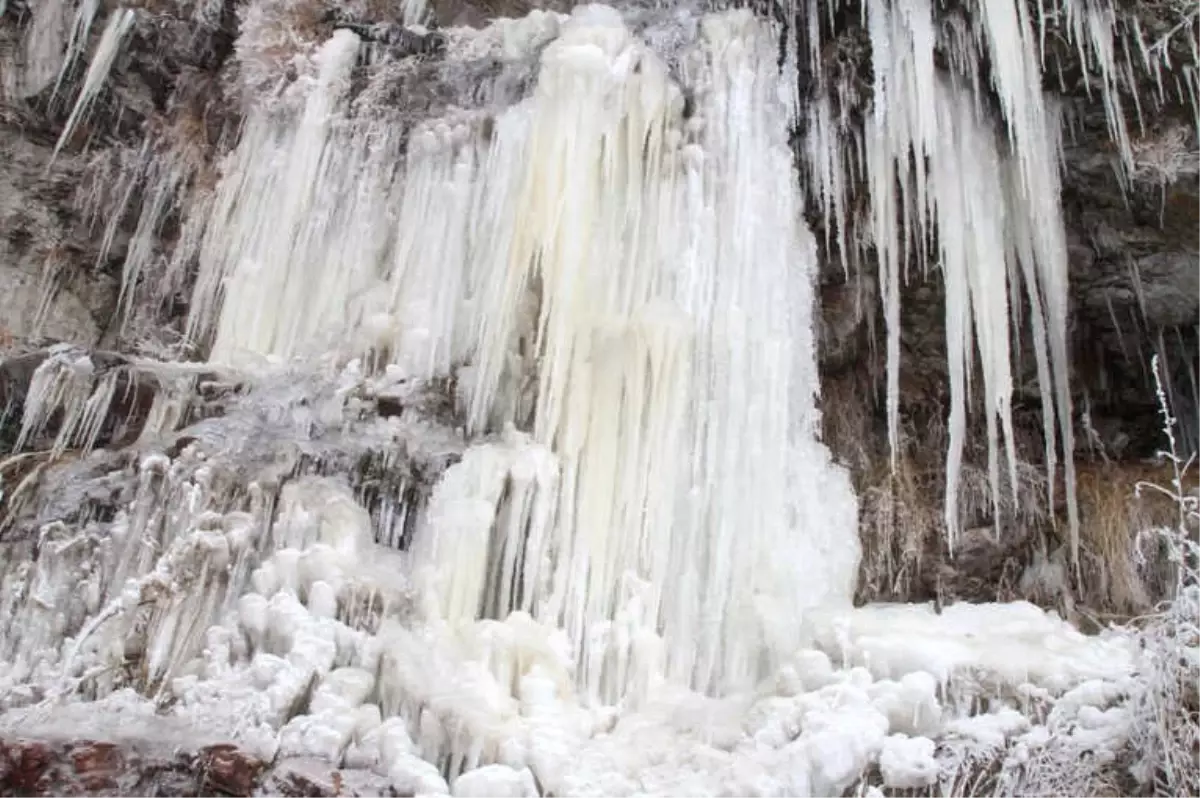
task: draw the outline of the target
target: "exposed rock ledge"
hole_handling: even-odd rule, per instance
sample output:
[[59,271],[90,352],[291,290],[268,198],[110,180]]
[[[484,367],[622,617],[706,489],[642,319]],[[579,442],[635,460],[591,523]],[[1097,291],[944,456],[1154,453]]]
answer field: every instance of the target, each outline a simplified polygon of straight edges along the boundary
[[295,758],[267,760],[216,735],[203,732],[177,718],[154,714],[153,703],[141,700],[125,701],[117,694],[107,701],[104,713],[79,704],[11,711],[0,716],[0,795],[45,796],[219,795],[230,796],[274,795],[287,796],[400,796],[388,778],[365,769],[338,769],[323,761]]
[[275,795],[282,796],[399,796],[384,777],[365,770],[331,768],[328,763],[305,759],[285,759],[271,765],[231,744],[212,744],[193,750],[171,750],[140,744],[84,739],[71,741],[46,738],[0,737],[0,795],[38,796],[222,795],[227,796]]

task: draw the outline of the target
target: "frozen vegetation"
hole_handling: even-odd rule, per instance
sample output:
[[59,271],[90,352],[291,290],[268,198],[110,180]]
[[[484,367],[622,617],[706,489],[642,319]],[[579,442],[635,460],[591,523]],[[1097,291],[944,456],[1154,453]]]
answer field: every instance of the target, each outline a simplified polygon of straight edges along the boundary
[[[991,496],[1017,483],[1011,411],[1014,330],[1027,312],[1043,399],[1048,493],[1063,463],[1071,540],[1078,541],[1066,346],[1067,262],[1059,194],[1059,111],[1043,92],[1042,21],[1014,0],[972,3],[972,25],[941,25],[929,0],[865,2],[874,68],[872,114],[859,141],[842,137],[830,97],[846,87],[823,75],[819,41],[805,70],[822,90],[803,101],[781,27],[747,9],[581,7],[437,31],[437,57],[390,50],[384,34],[347,27],[310,39],[277,0],[243,4],[235,52],[242,122],[215,174],[204,174],[180,142],[147,146],[124,175],[91,198],[99,224],[123,214],[138,180],[142,215],[123,267],[122,314],[132,324],[140,302],[187,290],[187,346],[113,364],[72,345],[56,346],[31,374],[13,454],[0,463],[7,535],[26,534],[0,568],[0,724],[15,734],[80,724],[77,704],[89,701],[97,727],[158,716],[209,739],[230,739],[265,759],[302,757],[377,773],[402,795],[874,795],[899,791],[1048,795],[1196,791],[1200,587],[1196,581],[1197,500],[1183,461],[1169,490],[1179,523],[1158,531],[1173,558],[1174,598],[1137,624],[1088,635],[1032,603],[851,606],[859,558],[858,501],[821,439],[814,324],[817,245],[803,218],[806,191],[824,205],[834,235],[846,235],[850,183],[864,182],[888,328],[889,412],[896,437],[899,285],[907,268],[940,269],[945,285],[951,404],[945,522],[953,546],[971,374],[978,373],[986,412]],[[1078,45],[1102,75],[1113,140],[1129,172],[1137,170],[1117,83],[1133,62],[1161,74],[1152,43],[1115,52],[1111,7],[1063,0]],[[8,93],[48,85],[83,54],[99,3],[37,5],[22,70],[4,72]],[[109,10],[57,148],[84,122],[140,12]],[[143,423],[118,446],[112,411],[143,385],[149,393]],[[182,228],[168,260],[150,246],[168,213],[181,208]],[[425,43],[423,3],[404,4],[404,34]],[[788,131],[806,118],[803,185]],[[436,87],[410,106],[396,87]],[[935,66],[934,42],[955,55],[949,68]],[[1193,71],[1172,88],[1197,97]]]

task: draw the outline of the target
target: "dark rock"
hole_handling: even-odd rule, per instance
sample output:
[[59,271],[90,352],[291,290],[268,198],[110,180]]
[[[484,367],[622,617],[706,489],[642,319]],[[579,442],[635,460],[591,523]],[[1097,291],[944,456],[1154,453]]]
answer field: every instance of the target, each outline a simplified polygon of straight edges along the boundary
[[0,740],[0,795],[32,795],[45,794],[48,773],[55,759],[55,753],[47,743],[17,739],[15,740]]
[[118,746],[111,743],[88,741],[80,744],[72,749],[69,754],[75,776],[82,787],[89,792],[96,792],[117,788],[119,778],[125,770],[126,764],[125,756]]
[[293,758],[271,765],[230,743],[208,745],[194,752],[157,750],[151,740],[126,742],[50,740],[15,738],[0,741],[0,796],[26,796],[141,795],[174,796],[205,795],[241,796],[263,795],[317,798],[328,796],[395,796],[388,779],[371,771],[339,768],[317,760]]
[[250,755],[230,743],[204,747],[197,756],[198,768],[200,772],[200,785],[202,794],[218,794],[232,796],[248,796],[252,794],[267,764],[262,760]]

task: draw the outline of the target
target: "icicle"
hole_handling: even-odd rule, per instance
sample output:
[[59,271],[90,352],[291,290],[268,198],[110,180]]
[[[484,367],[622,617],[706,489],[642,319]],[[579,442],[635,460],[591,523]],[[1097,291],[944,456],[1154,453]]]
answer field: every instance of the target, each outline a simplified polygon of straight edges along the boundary
[[[179,199],[192,174],[192,168],[176,153],[171,152],[159,157],[151,157],[148,145],[143,151],[142,158],[149,161],[148,172],[137,225],[132,237],[122,270],[121,284],[117,311],[123,325],[128,321],[132,308],[131,302],[139,282],[153,262],[162,224]],[[119,220],[120,216],[114,216],[106,233],[106,241]]]
[[[1132,174],[1133,163],[1131,146],[1117,76],[1116,53],[1113,39],[1116,26],[1116,13],[1109,0],[1062,0],[1062,8],[1071,38],[1077,45],[1086,80],[1088,76],[1088,66],[1094,65],[1099,71],[1101,81],[1100,94],[1104,107],[1111,140],[1116,145],[1120,161],[1120,174],[1126,177]],[[991,32],[993,54],[1010,46],[1004,41],[1026,43],[1019,30],[1008,31],[1004,29]],[[1014,39],[1006,40],[997,38],[1003,35],[1015,35]],[[995,4],[1007,11],[1009,3]],[[986,24],[991,25],[994,21],[989,14]]]
[[[310,224],[309,214],[326,222],[335,207],[320,204],[342,200],[337,188],[356,182],[359,169],[340,169],[331,137],[336,114],[360,43],[351,31],[338,30],[316,55],[318,73],[298,120],[284,130],[267,110],[251,116],[238,149],[229,156],[200,248],[200,270],[189,318],[189,338],[202,338],[215,327],[212,359],[223,362],[235,361],[249,354],[292,356],[329,320],[330,309],[336,307],[340,316],[345,313],[344,303],[355,290],[353,249],[334,248],[324,236],[334,227]],[[342,229],[349,234],[359,229],[348,221]],[[280,167],[275,159],[281,156],[286,166]],[[339,269],[333,263],[348,259]]]
[[55,442],[55,450],[60,453],[74,432],[70,419],[77,423],[92,391],[94,367],[90,358],[67,345],[58,345],[37,368],[30,383],[23,413],[21,429],[14,447],[19,451],[34,437],[42,433],[56,411],[63,410],[63,420]]
[[129,9],[118,8],[111,15],[90,63],[79,96],[57,141],[53,153],[54,158],[70,138],[78,125],[82,122],[102,88],[119,53],[122,43],[132,28],[135,20],[135,12]]
[[[932,6],[925,0],[873,0],[867,8],[876,68],[875,103],[871,121],[868,166],[881,287],[888,324],[888,395],[889,433],[894,459],[897,440],[900,267],[909,250],[924,258],[924,244],[935,236],[946,287],[946,334],[951,393],[944,521],[952,547],[958,531],[958,477],[965,440],[971,352],[978,349],[983,380],[988,444],[988,469],[994,501],[999,494],[999,441],[1003,437],[1011,490],[1016,490],[1015,453],[1011,416],[1011,285],[1023,280],[1034,313],[1033,330],[1047,418],[1057,415],[1068,477],[1069,520],[1073,550],[1077,549],[1077,522],[1074,498],[1070,396],[1067,384],[1066,321],[1066,251],[1059,199],[1059,120],[1046,107],[1031,20],[1023,4],[1001,0],[981,4],[981,25],[973,32],[950,26],[948,45],[955,68],[966,75],[967,89],[935,77],[933,66]],[[1005,158],[982,114],[976,51],[987,47],[992,83],[1002,105],[1012,155]],[[1055,454],[1053,427],[1047,426],[1047,479],[1053,492]]]
[[[925,226],[929,202],[925,164],[933,159],[939,139],[936,114],[929,110],[936,107],[933,56],[933,22],[931,6],[923,0],[912,0],[893,13],[883,2],[871,2],[866,7],[876,69],[873,114],[869,123],[867,168],[870,179],[874,241],[879,262],[879,280],[887,331],[887,400],[888,434],[893,466],[899,453],[899,377],[901,268],[906,259],[904,248],[922,247],[928,236]],[[917,213],[915,231],[897,227],[910,192],[916,195]],[[916,175],[909,175],[910,151],[914,152]],[[902,187],[898,205],[895,186]]]
[[[56,78],[51,96],[51,104],[57,98],[64,79],[75,62],[86,50],[89,35],[97,12],[100,6],[100,0],[81,0],[77,6],[64,56]],[[123,13],[118,9],[117,14]]]

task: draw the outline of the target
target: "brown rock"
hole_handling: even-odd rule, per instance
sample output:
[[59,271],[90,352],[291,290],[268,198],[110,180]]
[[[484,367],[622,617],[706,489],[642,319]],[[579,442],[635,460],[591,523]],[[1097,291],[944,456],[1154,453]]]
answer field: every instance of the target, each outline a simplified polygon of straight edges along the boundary
[[120,748],[111,742],[84,741],[70,750],[69,757],[74,773],[83,789],[92,792],[102,790],[114,789],[118,787],[118,779],[126,769],[126,757]]
[[239,749],[233,744],[218,744],[202,748],[197,758],[200,774],[200,785],[202,794],[219,794],[233,796],[251,796],[266,765],[263,761]]
[[0,741],[0,795],[24,795],[37,794],[43,790],[46,780],[46,775],[55,757],[54,753],[46,743],[33,741],[18,740],[14,741]]

